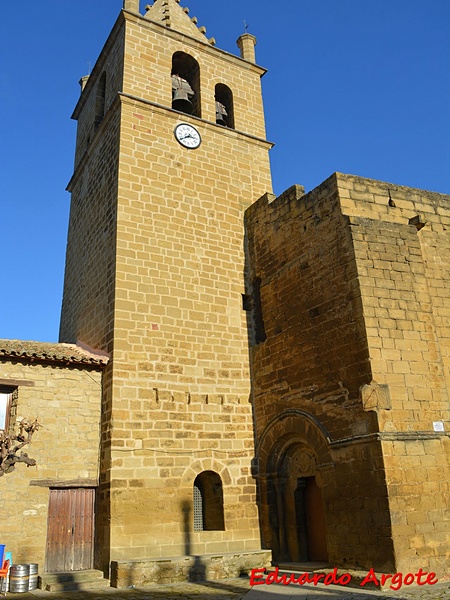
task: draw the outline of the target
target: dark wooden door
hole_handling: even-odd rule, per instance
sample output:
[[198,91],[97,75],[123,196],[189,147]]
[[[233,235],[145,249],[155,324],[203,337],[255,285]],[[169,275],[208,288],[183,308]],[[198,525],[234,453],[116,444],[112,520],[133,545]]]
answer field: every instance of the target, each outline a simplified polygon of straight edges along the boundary
[[64,572],[91,569],[93,565],[94,515],[95,489],[78,488],[76,489],[51,489],[50,494],[48,518],[46,564],[46,572]]
[[306,490],[305,499],[306,507],[308,554],[311,561],[327,561],[328,557],[326,539],[326,525],[324,508],[321,489],[317,484],[315,477],[308,477],[306,480]]

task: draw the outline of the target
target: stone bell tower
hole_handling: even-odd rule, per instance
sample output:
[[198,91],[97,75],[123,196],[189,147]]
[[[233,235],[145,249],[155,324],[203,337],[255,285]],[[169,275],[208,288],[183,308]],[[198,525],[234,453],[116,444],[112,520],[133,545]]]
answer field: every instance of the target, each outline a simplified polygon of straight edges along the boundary
[[[138,0],[127,0],[89,78],[82,79],[82,93],[72,117],[78,121],[75,168],[69,187],[72,196],[60,338],[65,342],[79,341],[112,357],[104,377],[101,458],[101,477],[97,494],[96,566],[106,570],[111,563],[116,585],[139,583],[141,575],[131,573],[127,561],[141,559],[143,572],[155,558],[195,556],[207,571],[209,553],[243,556],[252,552],[251,566],[256,566],[261,555],[254,481],[250,472],[254,446],[250,392],[243,213],[253,201],[272,189],[268,155],[271,144],[266,141],[260,80],[265,71],[255,63],[254,38],[247,33],[239,38],[240,57],[215,48],[215,43],[176,0],[157,0],[140,15]],[[184,569],[194,568],[187,558],[179,558]]]

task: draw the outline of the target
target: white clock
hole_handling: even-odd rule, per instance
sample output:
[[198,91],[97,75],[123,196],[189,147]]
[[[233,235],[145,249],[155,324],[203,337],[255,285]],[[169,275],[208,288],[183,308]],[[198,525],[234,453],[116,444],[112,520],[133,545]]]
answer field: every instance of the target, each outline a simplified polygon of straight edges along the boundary
[[189,149],[195,149],[199,147],[201,143],[201,138],[200,134],[195,127],[185,123],[181,123],[176,126],[174,132],[175,137],[180,144],[185,147]]

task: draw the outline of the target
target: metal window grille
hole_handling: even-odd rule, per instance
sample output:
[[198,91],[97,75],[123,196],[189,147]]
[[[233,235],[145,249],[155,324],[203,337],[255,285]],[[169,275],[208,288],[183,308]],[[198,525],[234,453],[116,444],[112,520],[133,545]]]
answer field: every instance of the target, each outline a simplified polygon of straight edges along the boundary
[[203,513],[203,499],[201,491],[199,487],[194,484],[193,493],[194,515],[194,531],[204,531]]

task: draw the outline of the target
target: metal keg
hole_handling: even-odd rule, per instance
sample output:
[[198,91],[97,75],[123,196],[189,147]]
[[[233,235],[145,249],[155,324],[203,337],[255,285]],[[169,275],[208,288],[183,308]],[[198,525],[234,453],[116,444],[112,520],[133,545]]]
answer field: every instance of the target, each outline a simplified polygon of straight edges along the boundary
[[29,564],[13,564],[10,569],[9,591],[13,593],[26,592],[29,590]]
[[36,563],[30,563],[29,566],[29,591],[34,590],[38,588],[38,568],[40,566]]

